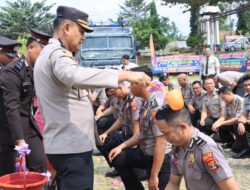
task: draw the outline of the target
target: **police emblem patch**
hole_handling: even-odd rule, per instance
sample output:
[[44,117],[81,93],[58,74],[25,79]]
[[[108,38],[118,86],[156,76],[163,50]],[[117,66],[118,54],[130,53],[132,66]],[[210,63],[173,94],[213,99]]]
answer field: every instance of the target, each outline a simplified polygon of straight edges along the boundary
[[215,159],[214,156],[213,152],[209,152],[207,153],[203,155],[202,154],[202,159],[205,165],[207,165],[210,171],[212,172],[216,172],[219,168],[218,164],[217,164]]

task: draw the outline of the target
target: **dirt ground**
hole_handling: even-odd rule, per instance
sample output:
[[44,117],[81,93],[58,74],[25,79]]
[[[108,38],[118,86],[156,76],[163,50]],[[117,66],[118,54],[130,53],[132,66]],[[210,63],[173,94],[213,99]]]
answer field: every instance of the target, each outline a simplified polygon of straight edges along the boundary
[[[108,166],[105,160],[102,156],[94,156],[95,175],[94,188],[96,190],[123,190],[125,189],[119,177],[115,178],[111,178],[105,177],[105,172],[113,170],[108,167]],[[232,168],[236,179],[240,185],[240,189],[243,190],[249,190],[250,188],[250,158],[240,159],[234,159],[233,160],[231,151],[228,149],[226,149],[225,152],[228,159],[229,163]],[[182,182],[180,190],[186,190],[185,185],[183,181]],[[147,189],[147,182],[145,181],[143,182],[145,189]]]

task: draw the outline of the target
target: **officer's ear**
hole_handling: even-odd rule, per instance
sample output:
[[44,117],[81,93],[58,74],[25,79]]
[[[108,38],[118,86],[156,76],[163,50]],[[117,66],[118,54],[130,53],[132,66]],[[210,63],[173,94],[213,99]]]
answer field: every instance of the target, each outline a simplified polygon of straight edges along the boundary
[[179,126],[182,130],[183,131],[185,131],[189,126],[185,123],[180,123]]
[[31,43],[27,46],[27,51],[30,52],[31,52],[34,47],[34,45],[35,44]]

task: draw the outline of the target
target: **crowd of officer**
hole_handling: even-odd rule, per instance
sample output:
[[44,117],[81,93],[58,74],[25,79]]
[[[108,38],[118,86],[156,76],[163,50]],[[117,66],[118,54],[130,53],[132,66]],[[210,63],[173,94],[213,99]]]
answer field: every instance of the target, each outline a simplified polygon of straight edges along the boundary
[[[150,190],[159,189],[178,189],[181,177],[185,178],[187,189],[197,190],[202,186],[208,189],[237,190],[238,186],[235,180],[219,143],[225,148],[232,148],[234,158],[242,158],[249,155],[249,146],[247,136],[250,126],[250,75],[244,75],[234,71],[220,73],[220,68],[218,59],[211,55],[210,48],[205,50],[206,56],[201,62],[201,81],[190,82],[186,74],[179,74],[178,79],[178,84],[170,80],[168,76],[161,76],[158,81],[152,81],[152,71],[146,67],[141,67],[129,62],[129,55],[123,55],[121,70],[85,68],[80,66],[74,56],[79,49],[81,42],[85,39],[84,32],[90,32],[94,30],[87,24],[88,14],[71,7],[59,6],[55,20],[53,37],[32,28],[26,46],[26,53],[22,56],[18,55],[17,50],[21,44],[13,40],[0,36],[0,176],[15,172],[15,162],[16,154],[14,146],[27,147],[32,151],[27,156],[27,167],[30,171],[45,172],[47,168],[46,157],[56,171],[58,188],[64,190],[93,189],[93,168],[92,153],[95,144],[107,161],[120,175],[127,190],[137,190],[144,189],[140,179],[147,178]],[[178,88],[181,90],[184,102],[184,107],[178,110],[174,110],[167,105],[165,93],[148,86],[151,82],[160,88],[171,90]],[[38,112],[43,117],[44,129],[42,134],[34,118],[33,105],[35,94],[38,100]]]

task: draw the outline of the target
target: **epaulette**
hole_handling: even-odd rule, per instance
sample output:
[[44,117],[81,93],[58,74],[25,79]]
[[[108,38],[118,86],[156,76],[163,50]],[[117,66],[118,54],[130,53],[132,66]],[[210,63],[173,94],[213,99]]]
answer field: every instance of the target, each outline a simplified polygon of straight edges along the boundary
[[68,57],[73,57],[72,53],[66,49],[62,49],[63,54]]
[[201,95],[201,97],[203,97],[207,95],[207,92],[203,92]]
[[189,145],[189,149],[192,149],[195,144],[198,145],[199,148],[205,147],[203,146],[207,144],[207,142],[206,141],[199,137],[195,137],[193,138],[192,138]]
[[15,61],[15,68],[20,71],[21,71],[21,70],[25,65],[25,61],[23,59],[19,59],[16,63]]
[[248,94],[247,94],[243,97],[248,97],[250,95]]

